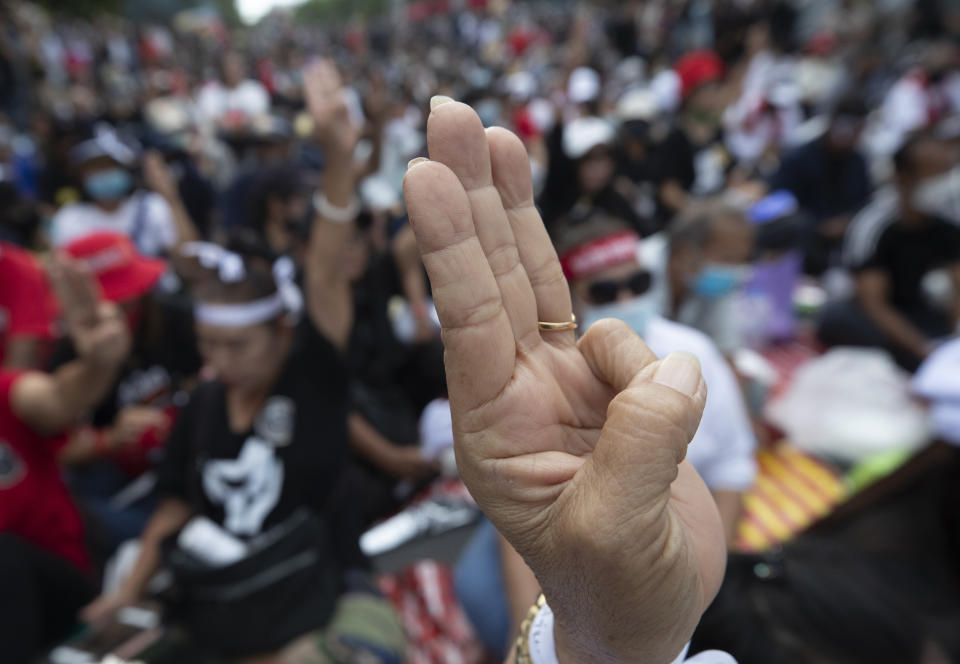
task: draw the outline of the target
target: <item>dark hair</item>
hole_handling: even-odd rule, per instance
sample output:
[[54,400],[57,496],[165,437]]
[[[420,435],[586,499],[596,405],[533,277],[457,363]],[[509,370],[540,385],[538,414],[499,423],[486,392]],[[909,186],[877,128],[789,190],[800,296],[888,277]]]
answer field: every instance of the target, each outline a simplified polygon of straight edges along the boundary
[[290,164],[283,164],[263,169],[253,180],[250,191],[246,198],[245,215],[242,221],[244,226],[263,233],[267,217],[269,200],[274,199],[287,201],[294,197],[306,193],[306,188],[300,169]]
[[553,241],[559,255],[561,255],[577,246],[612,234],[632,229],[628,223],[601,210],[593,209],[579,214],[569,215],[558,220],[553,229]]
[[691,247],[697,249],[701,249],[709,243],[716,224],[720,219],[741,219],[746,223],[743,212],[737,208],[716,198],[701,200],[690,204],[671,221],[667,228],[668,244],[671,252],[681,247]]
[[865,100],[865,92],[857,90],[848,92],[838,99],[831,109],[831,114],[833,117],[840,116],[845,116],[862,119],[868,116],[870,109]]
[[193,260],[191,270],[195,277],[192,281],[192,294],[197,300],[225,304],[239,304],[269,297],[278,291],[272,268],[272,261],[268,254],[262,252],[246,253],[242,251],[244,247],[241,240],[234,238],[229,249],[240,255],[243,261],[244,276],[236,281],[226,281],[222,279],[218,268],[207,268],[197,260]]
[[895,172],[898,175],[903,175],[913,171],[916,167],[916,163],[913,152],[919,145],[938,140],[932,136],[923,132],[910,135],[901,146],[897,149],[892,158]]
[[731,653],[740,664],[909,664],[920,661],[926,635],[919,620],[885,584],[881,569],[868,557],[824,540],[810,538],[789,543],[782,552],[769,554],[733,554],[729,556],[725,578],[719,594],[703,617],[692,640],[691,653],[707,649],[719,649]]

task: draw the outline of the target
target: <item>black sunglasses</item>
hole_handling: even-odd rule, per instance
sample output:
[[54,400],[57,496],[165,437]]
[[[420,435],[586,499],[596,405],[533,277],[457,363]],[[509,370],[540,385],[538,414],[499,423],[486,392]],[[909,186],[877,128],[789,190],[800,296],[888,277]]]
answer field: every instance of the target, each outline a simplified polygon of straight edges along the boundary
[[611,280],[601,280],[590,283],[587,295],[593,304],[607,304],[615,301],[623,289],[628,289],[634,295],[641,295],[650,289],[652,281],[652,274],[646,270],[639,270],[621,281]]

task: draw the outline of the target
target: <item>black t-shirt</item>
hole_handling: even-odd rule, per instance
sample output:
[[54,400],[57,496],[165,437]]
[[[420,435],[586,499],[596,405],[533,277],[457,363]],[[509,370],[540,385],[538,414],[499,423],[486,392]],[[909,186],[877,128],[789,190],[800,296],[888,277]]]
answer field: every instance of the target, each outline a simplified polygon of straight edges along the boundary
[[186,501],[196,514],[204,515],[235,535],[243,538],[255,536],[290,516],[298,507],[305,506],[322,517],[330,508],[330,500],[344,471],[347,448],[347,372],[341,355],[305,320],[297,329],[294,347],[273,391],[250,429],[239,433],[229,429],[225,387],[216,380],[199,385],[180,414],[158,469],[158,488],[161,494]]
[[886,273],[890,280],[890,300],[895,307],[902,310],[910,310],[922,304],[922,281],[929,271],[960,262],[960,228],[950,222],[937,218],[929,218],[919,225],[908,225],[900,221],[893,222],[883,231],[871,256],[860,266],[859,270],[878,269]]
[[868,202],[872,189],[869,173],[864,157],[856,151],[845,153],[832,153],[826,147],[822,139],[817,139],[793,150],[784,156],[779,168],[770,181],[771,190],[787,189],[795,195],[801,207],[816,223],[835,216],[854,213]]
[[[202,362],[197,349],[191,304],[184,298],[156,293],[147,305],[147,310],[140,324],[136,342],[111,391],[98,405],[92,417],[92,425],[105,428],[113,423],[119,411],[128,406],[143,405],[166,408],[172,405],[172,399],[185,380],[194,377],[200,370]],[[53,369],[77,357],[70,341],[65,339],[57,345],[51,360]]]
[[718,130],[709,140],[702,144],[695,143],[681,127],[675,126],[655,148],[654,163],[654,174],[659,184],[671,180],[677,181],[684,190],[695,195],[708,195],[716,193],[722,189],[725,184],[727,175],[734,163],[729,152],[724,146],[722,133]]

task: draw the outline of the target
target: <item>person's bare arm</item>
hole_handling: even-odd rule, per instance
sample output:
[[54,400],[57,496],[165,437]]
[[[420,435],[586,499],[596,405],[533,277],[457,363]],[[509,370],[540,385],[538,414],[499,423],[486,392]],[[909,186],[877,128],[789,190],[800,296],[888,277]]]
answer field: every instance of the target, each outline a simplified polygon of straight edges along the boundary
[[119,309],[113,304],[100,302],[97,288],[88,270],[78,262],[60,257],[50,265],[50,276],[63,308],[64,319],[79,357],[51,374],[32,372],[24,375],[14,385],[11,396],[12,406],[18,417],[40,435],[54,435],[73,425],[96,405],[111,387],[121,364],[129,351],[130,343],[129,334]]
[[418,446],[399,445],[382,436],[360,413],[351,413],[348,417],[348,430],[351,446],[354,451],[379,469],[397,478],[418,478],[427,476],[437,471],[437,465],[422,458]]
[[144,175],[147,185],[166,200],[172,211],[177,233],[176,247],[185,243],[200,240],[200,235],[195,224],[184,204],[178,190],[177,184],[162,156],[159,152],[152,151],[145,154],[143,160],[143,167]]
[[856,296],[865,313],[887,337],[899,346],[921,358],[925,357],[929,351],[930,340],[905,317],[888,302],[889,278],[883,271],[876,269],[867,269],[856,276]]
[[680,211],[685,207],[688,200],[688,194],[677,180],[666,180],[660,185],[659,196],[662,203],[673,213]]
[[427,341],[435,334],[436,328],[430,320],[426,302],[428,297],[428,291],[426,275],[421,262],[415,236],[412,229],[408,224],[401,229],[394,238],[392,250],[401,281],[401,287],[404,295],[412,308],[416,323],[416,340],[420,342]]
[[35,337],[16,337],[11,339],[7,342],[4,360],[4,367],[12,369],[34,369],[38,368],[41,362],[41,352],[43,345],[40,339]]
[[953,300],[951,306],[951,319],[953,323],[955,333],[960,322],[960,264],[954,264],[949,267],[949,272],[953,289]]
[[711,492],[716,503],[723,526],[728,549],[736,539],[737,526],[743,511],[743,495],[740,491],[724,490],[715,490]]
[[102,595],[82,610],[81,617],[88,622],[95,622],[108,617],[119,608],[135,602],[139,599],[150,580],[160,567],[161,561],[161,544],[164,539],[185,525],[192,516],[192,511],[186,503],[178,499],[169,498],[162,501],[151,517],[140,538],[140,551],[136,562],[130,574],[115,592]]
[[[347,210],[355,201],[355,177],[353,154],[358,131],[352,126],[343,96],[340,78],[333,63],[326,59],[310,64],[304,71],[304,91],[314,123],[317,137],[324,149],[326,160],[322,194],[331,207]],[[352,221],[326,219],[322,214],[317,214],[311,231],[306,264],[307,310],[312,322],[329,340],[333,345],[342,350],[346,348],[353,323],[353,297],[349,281],[340,268],[339,257],[354,228]]]

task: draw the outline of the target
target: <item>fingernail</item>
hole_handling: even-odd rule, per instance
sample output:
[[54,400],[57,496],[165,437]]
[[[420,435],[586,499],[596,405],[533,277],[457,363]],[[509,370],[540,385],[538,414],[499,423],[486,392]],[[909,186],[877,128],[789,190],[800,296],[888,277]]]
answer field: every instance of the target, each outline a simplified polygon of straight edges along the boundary
[[654,375],[653,381],[671,388],[688,396],[693,396],[697,391],[701,377],[701,368],[700,363],[696,356],[687,352],[679,351],[669,354],[661,363]]
[[415,166],[429,161],[429,159],[425,157],[417,157],[410,160],[407,165],[407,171]]
[[436,95],[431,97],[430,102],[430,107],[431,111],[444,104],[449,103],[454,101],[451,97],[444,95]]

